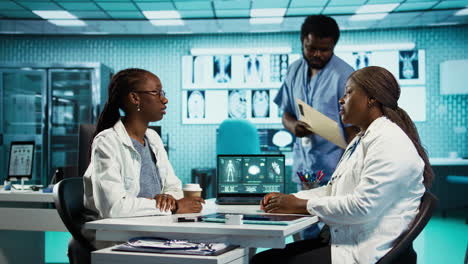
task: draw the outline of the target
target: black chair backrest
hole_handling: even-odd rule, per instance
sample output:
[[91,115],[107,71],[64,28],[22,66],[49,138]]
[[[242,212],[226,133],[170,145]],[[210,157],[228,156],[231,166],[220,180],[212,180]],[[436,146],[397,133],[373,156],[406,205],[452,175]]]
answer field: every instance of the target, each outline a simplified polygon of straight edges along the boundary
[[90,242],[85,238],[81,232],[82,227],[86,221],[83,214],[84,210],[83,199],[84,194],[83,179],[82,177],[75,177],[71,178],[65,178],[54,186],[54,200],[55,206],[64,224],[75,240],[79,242],[82,246],[87,248],[90,250],[94,250],[94,248]]
[[95,131],[96,126],[93,124],[80,124],[79,131],[79,145],[78,168],[78,176],[81,177],[83,176],[89,164],[89,153],[88,151],[93,139],[93,135]]
[[426,191],[422,197],[420,206],[419,211],[411,225],[409,229],[400,236],[395,244],[391,250],[383,257],[376,264],[384,264],[397,263],[395,262],[402,254],[406,254],[409,249],[413,250],[412,249],[412,243],[421,232],[424,228],[432,216],[433,212],[437,206],[438,200],[432,193]]

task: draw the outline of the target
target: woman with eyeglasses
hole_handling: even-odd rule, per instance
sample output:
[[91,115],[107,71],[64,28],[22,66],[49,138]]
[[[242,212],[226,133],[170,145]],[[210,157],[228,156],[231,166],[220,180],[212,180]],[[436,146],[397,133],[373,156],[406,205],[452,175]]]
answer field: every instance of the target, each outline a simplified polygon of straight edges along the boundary
[[[160,121],[166,113],[168,100],[165,96],[160,79],[151,72],[141,69],[124,69],[113,76],[109,85],[107,101],[97,123],[94,140],[90,149],[90,164],[84,175],[85,205],[93,219],[153,215],[161,215],[175,213],[195,213],[201,211],[204,200],[200,198],[183,198],[181,182],[175,175],[160,137],[154,130],[147,128],[150,122]],[[120,117],[120,109],[126,114]]]

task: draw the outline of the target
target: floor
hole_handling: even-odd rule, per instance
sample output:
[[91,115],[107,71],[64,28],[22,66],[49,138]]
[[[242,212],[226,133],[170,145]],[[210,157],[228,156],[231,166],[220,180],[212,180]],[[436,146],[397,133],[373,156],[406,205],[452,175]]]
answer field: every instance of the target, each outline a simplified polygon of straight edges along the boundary
[[[468,226],[465,222],[468,215],[468,210],[463,211],[449,212],[446,218],[442,218],[441,213],[436,213],[431,219],[423,231],[414,242],[413,245],[418,255],[418,264],[460,264],[464,263],[465,256],[468,245]],[[292,237],[288,237],[288,242],[292,242]],[[264,250],[266,249],[258,249],[257,253]]]
[[468,245],[468,225],[466,222],[468,215],[468,210],[450,211],[445,219],[438,213],[435,214],[421,234],[415,241],[413,245],[418,254],[418,264],[429,264],[444,263],[451,264],[464,263],[465,256]]

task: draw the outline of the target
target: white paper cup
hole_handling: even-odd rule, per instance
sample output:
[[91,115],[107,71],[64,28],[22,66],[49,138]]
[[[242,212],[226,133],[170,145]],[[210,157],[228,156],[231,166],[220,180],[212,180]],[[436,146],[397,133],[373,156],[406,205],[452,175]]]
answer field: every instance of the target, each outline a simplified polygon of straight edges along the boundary
[[201,197],[202,188],[201,188],[199,184],[194,184],[190,183],[192,184],[185,184],[183,188],[184,196],[184,197],[189,198],[197,197]]

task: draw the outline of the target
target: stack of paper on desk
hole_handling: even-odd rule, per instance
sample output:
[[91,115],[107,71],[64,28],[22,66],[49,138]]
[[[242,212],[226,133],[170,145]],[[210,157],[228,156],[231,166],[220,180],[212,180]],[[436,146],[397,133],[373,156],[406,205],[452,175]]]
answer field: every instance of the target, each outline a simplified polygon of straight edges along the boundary
[[300,116],[300,120],[306,123],[309,127],[311,131],[320,136],[331,142],[344,149],[346,148],[347,144],[341,132],[341,129],[337,122],[331,119],[318,111],[301,100],[300,99],[296,99],[297,106],[299,110]]
[[115,247],[111,250],[120,251],[142,252],[155,253],[179,254],[198,255],[216,256],[228,251],[237,247],[224,244],[225,243],[197,243],[184,240],[170,240],[162,238],[152,237],[140,237],[131,239],[126,243]]

